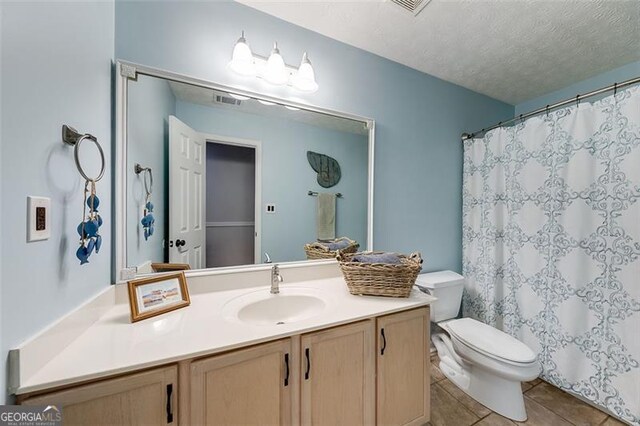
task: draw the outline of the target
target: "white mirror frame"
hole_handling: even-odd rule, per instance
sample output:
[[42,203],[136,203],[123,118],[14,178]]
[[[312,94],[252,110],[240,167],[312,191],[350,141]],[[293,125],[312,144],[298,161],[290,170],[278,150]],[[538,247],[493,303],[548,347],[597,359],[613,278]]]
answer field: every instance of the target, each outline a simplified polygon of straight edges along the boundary
[[[373,251],[373,209],[374,165],[375,121],[365,117],[326,109],[307,104],[294,102],[279,98],[176,73],[120,60],[116,60],[116,110],[114,164],[114,210],[113,277],[113,283],[120,283],[131,279],[137,272],[132,268],[128,268],[126,262],[127,257],[126,236],[127,170],[123,165],[127,165],[127,125],[128,80],[137,80],[139,74],[220,91],[233,93],[319,113],[364,122],[369,132],[368,143],[367,245],[366,250]],[[193,270],[186,272],[187,277],[231,273],[241,271],[262,270],[270,268],[269,263]],[[336,262],[331,259],[329,260],[278,262],[286,267],[294,267]]]

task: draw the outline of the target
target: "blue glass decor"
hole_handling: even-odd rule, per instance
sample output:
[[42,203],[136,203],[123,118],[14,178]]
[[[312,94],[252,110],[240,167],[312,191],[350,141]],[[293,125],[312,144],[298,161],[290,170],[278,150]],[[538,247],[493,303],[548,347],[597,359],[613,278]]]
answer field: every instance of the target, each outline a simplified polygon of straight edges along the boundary
[[149,237],[153,235],[154,229],[154,225],[155,219],[153,213],[153,204],[151,201],[147,201],[145,205],[144,215],[142,219],[141,218],[141,223],[143,227],[145,240],[148,240]]
[[98,213],[98,209],[100,201],[96,193],[94,180],[87,180],[85,184],[83,207],[83,213],[82,220],[77,227],[77,231],[80,237],[79,243],[79,247],[76,252],[76,256],[80,261],[81,266],[89,262],[89,258],[93,252],[98,253],[101,247],[102,239],[99,233],[99,230],[104,221]]

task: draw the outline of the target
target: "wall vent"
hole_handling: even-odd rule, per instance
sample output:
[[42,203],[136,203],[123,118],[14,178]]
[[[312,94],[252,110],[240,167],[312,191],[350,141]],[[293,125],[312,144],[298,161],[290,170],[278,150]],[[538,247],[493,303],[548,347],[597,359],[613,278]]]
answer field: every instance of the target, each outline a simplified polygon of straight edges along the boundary
[[431,0],[391,0],[391,2],[397,4],[405,10],[411,12],[414,16],[418,15]]
[[214,103],[237,106],[241,105],[241,100],[228,96],[224,96],[216,94],[214,94]]

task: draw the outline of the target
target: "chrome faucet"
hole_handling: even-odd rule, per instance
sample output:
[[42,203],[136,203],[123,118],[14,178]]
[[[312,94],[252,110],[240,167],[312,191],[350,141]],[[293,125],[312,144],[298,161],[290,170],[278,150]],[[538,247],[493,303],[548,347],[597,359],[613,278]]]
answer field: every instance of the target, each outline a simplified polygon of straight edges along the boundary
[[280,275],[279,268],[277,264],[276,264],[272,266],[271,271],[271,286],[270,293],[273,294],[278,294],[279,292],[279,284],[284,281],[283,280],[282,276]]

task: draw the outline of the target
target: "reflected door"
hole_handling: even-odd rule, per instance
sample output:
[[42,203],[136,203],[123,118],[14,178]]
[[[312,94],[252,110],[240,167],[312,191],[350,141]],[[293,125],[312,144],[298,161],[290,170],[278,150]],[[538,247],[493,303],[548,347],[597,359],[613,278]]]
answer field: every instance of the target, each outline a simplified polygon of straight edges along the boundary
[[206,251],[206,230],[204,225],[205,209],[205,165],[204,161],[206,142],[203,136],[175,117],[169,116],[169,223],[169,262],[174,263],[188,263],[192,269],[199,269],[205,267]]

